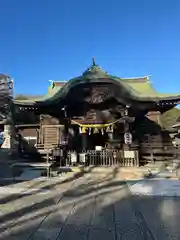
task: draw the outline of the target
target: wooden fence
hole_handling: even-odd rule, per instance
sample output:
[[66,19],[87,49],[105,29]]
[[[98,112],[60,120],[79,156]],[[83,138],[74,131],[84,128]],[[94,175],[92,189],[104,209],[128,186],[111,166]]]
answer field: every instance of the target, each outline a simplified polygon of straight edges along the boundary
[[95,150],[88,150],[84,152],[77,154],[78,153],[72,151],[68,151],[66,158],[63,158],[63,155],[62,150],[58,149],[55,149],[52,154],[54,159],[59,157],[60,162],[60,166],[71,166],[76,165],[97,166],[114,166],[116,165],[124,167],[139,166],[139,155],[138,151],[132,151],[112,150],[103,150],[99,151]]

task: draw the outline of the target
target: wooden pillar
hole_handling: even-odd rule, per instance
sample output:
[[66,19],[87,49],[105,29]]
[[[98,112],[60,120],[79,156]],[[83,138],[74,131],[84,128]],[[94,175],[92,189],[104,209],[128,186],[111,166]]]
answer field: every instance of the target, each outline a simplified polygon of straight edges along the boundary
[[83,126],[81,134],[82,144],[81,142],[82,146],[82,151],[86,151],[87,149],[87,135],[86,130]]
[[113,126],[110,127],[109,126],[107,131],[109,140],[113,140],[114,138],[114,133]]
[[38,144],[44,144],[44,132],[43,123],[44,125],[43,120],[43,115],[40,115],[40,123],[39,136],[39,140]]
[[126,106],[124,114],[125,119],[124,120],[124,150],[128,150],[130,149],[130,145],[132,140],[132,136],[130,132],[128,131],[130,131],[129,126],[129,116],[128,118],[129,112],[129,106]]
[[129,131],[129,123],[125,121],[124,126],[124,150],[129,150],[130,148],[128,141],[126,138],[128,137]]

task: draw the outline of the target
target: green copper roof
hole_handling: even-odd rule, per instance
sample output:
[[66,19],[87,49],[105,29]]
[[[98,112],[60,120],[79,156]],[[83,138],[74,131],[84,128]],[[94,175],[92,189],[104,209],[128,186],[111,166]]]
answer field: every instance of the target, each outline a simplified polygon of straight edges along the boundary
[[133,99],[140,101],[157,101],[169,99],[180,99],[180,94],[163,94],[156,92],[148,78],[149,77],[133,78],[130,79],[126,78],[120,78],[108,74],[95,64],[95,60],[93,58],[93,63],[91,67],[86,70],[81,76],[74,78],[66,82],[53,82],[51,86],[49,87],[48,92],[46,95],[41,98],[36,99],[22,100],[14,100],[15,105],[16,104],[23,105],[34,105],[35,103],[39,104],[47,102],[51,102],[62,97],[66,95],[70,88],[79,83],[87,81],[87,82],[92,80],[103,81],[109,80],[114,81],[115,84],[120,87],[123,87],[132,98]]
[[95,78],[93,79],[102,78],[107,78],[109,77],[107,73],[101,69],[98,65],[97,66],[93,60],[93,65],[85,71],[82,75],[82,77],[87,78],[85,79],[90,79]]
[[140,79],[141,80],[135,79],[132,80],[134,81],[128,81],[128,79],[124,79],[126,86],[132,88],[134,93],[135,94],[139,95],[142,98],[146,98],[159,99],[163,99],[161,100],[168,98],[180,97],[180,94],[165,94],[157,92],[154,88],[152,84],[148,79],[149,78],[144,78],[144,81]]

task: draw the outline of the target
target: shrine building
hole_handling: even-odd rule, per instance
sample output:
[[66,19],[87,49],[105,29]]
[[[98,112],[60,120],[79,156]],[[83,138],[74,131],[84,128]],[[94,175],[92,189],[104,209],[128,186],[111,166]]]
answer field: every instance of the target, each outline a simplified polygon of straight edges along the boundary
[[[172,157],[174,149],[170,138],[168,132],[163,129],[161,125],[161,114],[176,106],[180,101],[180,94],[165,94],[157,92],[152,85],[151,80],[148,76],[129,78],[122,78],[111,75],[104,71],[97,65],[94,59],[92,65],[79,76],[67,81],[52,81],[50,86],[46,95],[40,98],[23,100],[14,100],[15,114],[34,113],[40,122],[23,125],[17,122],[15,123],[19,132],[23,137],[27,137],[27,133],[35,139],[35,148],[54,149],[65,149],[66,152],[72,152],[78,154],[89,152],[118,151],[130,158],[134,156],[134,152],[138,153],[139,162],[142,159],[163,159]],[[116,156],[116,162],[118,157]]]

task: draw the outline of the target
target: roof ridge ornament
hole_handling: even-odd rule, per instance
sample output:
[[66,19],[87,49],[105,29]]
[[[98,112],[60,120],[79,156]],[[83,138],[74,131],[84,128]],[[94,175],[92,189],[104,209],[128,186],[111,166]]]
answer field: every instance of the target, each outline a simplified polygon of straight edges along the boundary
[[95,59],[96,58],[92,57],[92,62],[91,66],[87,68],[88,69],[84,71],[82,75],[82,76],[97,78],[103,78],[107,77],[107,72],[106,72],[103,70],[96,64]]
[[150,75],[147,75],[147,80],[150,82],[152,82],[152,74],[148,74]]
[[96,66],[95,57],[92,57],[92,66]]

